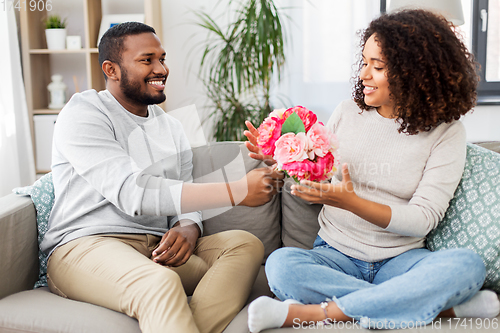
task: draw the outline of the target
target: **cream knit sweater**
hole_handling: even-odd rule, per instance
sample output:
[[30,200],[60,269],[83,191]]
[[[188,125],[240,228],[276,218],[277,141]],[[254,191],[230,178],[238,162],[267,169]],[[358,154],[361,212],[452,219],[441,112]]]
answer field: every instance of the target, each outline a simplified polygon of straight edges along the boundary
[[[462,175],[466,156],[465,130],[461,122],[443,123],[428,132],[422,132],[416,135],[410,135],[398,132],[399,124],[393,119],[384,118],[374,109],[362,112],[352,100],[340,104],[334,112],[327,125],[338,136],[341,159],[341,163],[347,163],[356,194],[362,198],[390,206],[392,213],[390,224],[384,229],[366,221],[348,211],[325,205],[319,215],[320,230],[319,235],[329,244],[345,254],[364,261],[373,262],[396,256],[408,250],[423,247],[425,237],[442,219]],[[342,181],[339,171],[331,183]]]

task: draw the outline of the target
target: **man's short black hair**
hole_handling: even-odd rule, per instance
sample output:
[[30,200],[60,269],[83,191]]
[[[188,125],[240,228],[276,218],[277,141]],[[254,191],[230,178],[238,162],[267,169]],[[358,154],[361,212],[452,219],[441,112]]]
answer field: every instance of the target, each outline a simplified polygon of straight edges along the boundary
[[[123,51],[125,37],[149,32],[156,34],[154,28],[139,22],[125,22],[112,27],[105,32],[100,41],[98,47],[99,57],[98,57],[101,68],[104,61],[108,60],[117,64],[120,65],[121,59],[121,54]],[[106,81],[108,77],[104,74]]]

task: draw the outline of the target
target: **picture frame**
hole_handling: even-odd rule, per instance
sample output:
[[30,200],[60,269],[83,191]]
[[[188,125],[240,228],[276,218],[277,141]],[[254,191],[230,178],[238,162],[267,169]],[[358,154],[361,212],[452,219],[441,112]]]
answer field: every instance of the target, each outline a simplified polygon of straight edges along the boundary
[[108,15],[103,15],[101,21],[98,38],[97,45],[98,46],[101,39],[104,33],[110,28],[118,24],[126,22],[139,22],[144,23],[145,19],[145,14],[110,14]]

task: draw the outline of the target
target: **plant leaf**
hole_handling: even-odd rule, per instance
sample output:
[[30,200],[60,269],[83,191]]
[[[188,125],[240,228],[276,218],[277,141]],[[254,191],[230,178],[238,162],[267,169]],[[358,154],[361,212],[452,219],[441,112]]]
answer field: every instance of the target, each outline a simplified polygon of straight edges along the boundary
[[292,133],[296,134],[301,133],[299,132],[305,133],[305,127],[302,121],[298,115],[294,112],[290,114],[290,115],[285,121],[282,126],[281,134]]

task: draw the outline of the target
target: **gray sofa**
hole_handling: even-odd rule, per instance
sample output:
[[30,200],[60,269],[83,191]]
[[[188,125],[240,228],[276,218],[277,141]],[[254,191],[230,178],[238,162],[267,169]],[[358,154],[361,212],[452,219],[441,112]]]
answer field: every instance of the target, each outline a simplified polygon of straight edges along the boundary
[[[38,254],[36,212],[34,205],[29,197],[10,194],[0,199],[0,332],[105,332],[136,333],[140,331],[137,321],[120,313],[97,306],[62,298],[53,294],[45,287],[32,289],[38,277]],[[238,207],[228,210],[214,210],[203,212],[204,216],[205,234],[211,234],[229,229],[243,229],[251,232],[261,239],[265,246],[267,256],[276,249],[282,246],[296,246],[310,249],[318,231],[317,216],[322,206],[312,205],[290,195],[290,182],[287,182],[282,192],[265,205],[256,208]],[[204,182],[236,178],[243,173],[260,166],[259,162],[248,158],[246,148],[240,143],[218,143],[205,147],[195,148],[193,160],[195,181]],[[475,331],[498,331],[500,324],[500,316],[491,320],[439,319],[427,326],[413,329],[419,331],[439,330],[440,332]],[[247,321],[247,305],[234,319],[224,332],[229,333],[248,333]],[[261,295],[271,295],[262,266],[248,301],[249,302]],[[319,330],[332,329],[345,330],[362,329],[352,323],[339,323],[334,326],[313,328]],[[297,327],[265,331],[284,333],[297,331]],[[498,143],[488,144],[491,149],[499,149]],[[309,327],[303,327],[298,330],[312,329]]]

